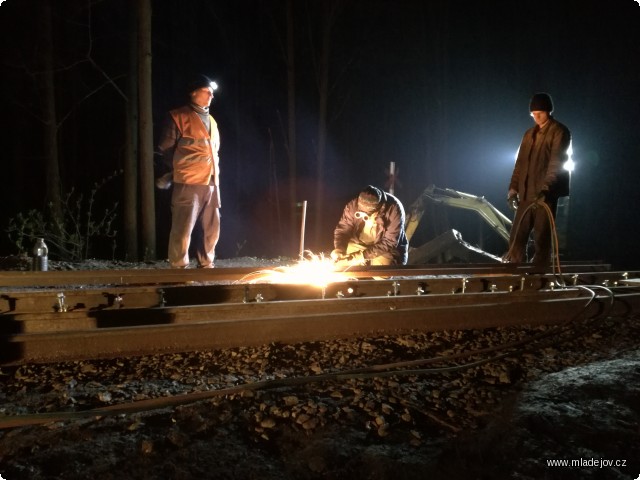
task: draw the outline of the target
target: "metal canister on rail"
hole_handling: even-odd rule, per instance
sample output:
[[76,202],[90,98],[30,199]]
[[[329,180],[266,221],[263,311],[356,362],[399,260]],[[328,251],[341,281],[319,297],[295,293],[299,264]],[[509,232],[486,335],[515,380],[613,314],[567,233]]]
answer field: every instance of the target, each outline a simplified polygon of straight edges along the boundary
[[37,238],[35,244],[33,248],[33,258],[32,271],[48,271],[48,248],[43,238]]

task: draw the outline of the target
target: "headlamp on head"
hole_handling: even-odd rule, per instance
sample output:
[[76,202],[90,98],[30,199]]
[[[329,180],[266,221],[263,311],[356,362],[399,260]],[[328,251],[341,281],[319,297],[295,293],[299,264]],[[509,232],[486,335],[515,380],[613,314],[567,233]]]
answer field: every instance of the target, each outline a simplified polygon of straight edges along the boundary
[[218,84],[205,75],[196,75],[187,85],[187,90],[189,94],[201,88],[210,88],[214,91],[218,89]]

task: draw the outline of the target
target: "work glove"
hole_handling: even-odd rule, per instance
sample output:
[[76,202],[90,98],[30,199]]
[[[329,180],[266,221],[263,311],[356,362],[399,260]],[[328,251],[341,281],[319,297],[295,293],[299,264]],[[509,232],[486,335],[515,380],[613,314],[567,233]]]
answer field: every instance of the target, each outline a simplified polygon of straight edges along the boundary
[[548,194],[548,190],[541,190],[537,195],[536,200],[544,202],[545,201]]
[[343,259],[345,255],[344,251],[340,249],[335,249],[331,252],[330,256],[333,261],[336,262]]
[[358,266],[365,265],[366,263],[363,252],[359,251],[360,252],[355,252],[349,255],[348,254],[349,261],[351,266]]
[[[334,262],[335,266],[343,268],[350,267],[366,265],[366,262],[364,258],[363,252],[356,252],[346,255],[340,253],[340,255]],[[333,253],[337,251],[335,249],[332,253],[332,259],[333,257]]]
[[155,180],[155,183],[157,188],[162,190],[166,190],[170,188],[173,182],[173,172],[169,172],[160,177]]
[[508,205],[511,210],[516,211],[519,205],[518,195],[516,194],[512,194],[514,195],[509,196],[507,201]]

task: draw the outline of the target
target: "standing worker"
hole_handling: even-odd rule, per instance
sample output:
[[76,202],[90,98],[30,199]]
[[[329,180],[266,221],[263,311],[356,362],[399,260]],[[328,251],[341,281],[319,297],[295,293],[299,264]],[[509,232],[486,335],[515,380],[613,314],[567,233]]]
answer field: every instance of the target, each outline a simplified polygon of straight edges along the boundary
[[214,268],[215,249],[220,235],[220,213],[221,201],[219,185],[219,155],[220,137],[216,122],[208,111],[218,85],[203,74],[188,84],[187,92],[190,100],[188,104],[170,111],[167,125],[163,133],[158,147],[163,156],[165,166],[171,169],[169,173],[158,179],[156,183],[159,188],[169,188],[172,178],[173,188],[171,200],[172,221],[168,249],[168,255],[171,268],[187,268],[189,264],[189,249],[194,228],[199,228],[193,239],[199,268]]
[[405,214],[402,203],[392,194],[384,192],[376,187],[369,185],[359,193],[357,197],[348,202],[344,208],[343,213],[334,231],[334,249],[331,253],[332,258],[337,266],[342,267],[364,265],[391,265],[406,264],[408,257],[408,241],[404,230]]
[[503,260],[510,262],[521,263],[525,261],[528,239],[533,230],[534,254],[531,263],[546,268],[550,263],[552,251],[551,234],[551,221],[546,205],[554,219],[559,197],[569,196],[570,173],[563,167],[568,158],[571,138],[570,130],[551,115],[554,109],[551,97],[546,93],[537,93],[532,96],[529,109],[536,125],[526,131],[519,149],[508,192],[508,202],[516,211],[509,243],[509,250]]

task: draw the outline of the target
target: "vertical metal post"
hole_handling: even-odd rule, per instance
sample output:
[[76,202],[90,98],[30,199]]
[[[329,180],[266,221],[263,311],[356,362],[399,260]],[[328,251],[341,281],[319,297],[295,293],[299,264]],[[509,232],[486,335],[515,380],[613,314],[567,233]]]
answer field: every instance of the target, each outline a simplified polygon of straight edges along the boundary
[[305,232],[306,216],[307,204],[306,200],[302,202],[302,215],[301,222],[300,243],[299,256],[300,260],[302,260],[304,253]]

